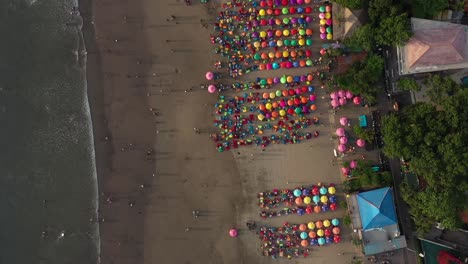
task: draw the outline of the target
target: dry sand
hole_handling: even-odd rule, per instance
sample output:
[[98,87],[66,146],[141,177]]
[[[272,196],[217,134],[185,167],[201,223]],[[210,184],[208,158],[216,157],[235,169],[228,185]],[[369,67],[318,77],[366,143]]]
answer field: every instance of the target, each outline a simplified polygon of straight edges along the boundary
[[[193,6],[188,7],[174,0],[94,0],[94,14],[84,14],[87,28],[94,25],[96,46],[88,38],[90,93],[95,130],[101,197],[100,213],[103,221],[101,225],[102,264],[160,263],[164,264],[229,263],[273,263],[273,261],[260,255],[258,237],[244,228],[247,220],[261,221],[255,197],[258,192],[274,188],[290,188],[304,184],[340,182],[340,176],[332,150],[334,146],[330,131],[334,128],[333,115],[329,115],[325,100],[320,99],[318,105],[325,127],[318,127],[321,137],[295,145],[280,145],[269,147],[263,152],[255,147],[242,149],[231,152],[218,153],[208,135],[214,131],[212,107],[217,98],[198,87],[204,82],[204,74],[218,58],[211,52],[212,46],[209,42],[210,27],[204,28],[200,20],[213,20],[207,7],[194,0]],[[349,241],[349,230],[343,234],[343,242],[338,245],[312,249],[311,257],[284,262],[293,263],[348,263],[355,252]],[[343,216],[345,212],[341,209],[336,212],[302,217],[282,217],[266,221],[269,225],[278,225],[285,221],[296,223]],[[239,239],[230,238],[226,232],[233,226],[240,227]],[[192,217],[192,210],[200,210],[200,218]],[[317,53],[321,42],[317,41],[313,51]],[[176,21],[166,21],[171,15],[176,16]],[[201,130],[200,134],[195,133],[193,127]],[[325,92],[318,91],[319,99]],[[106,202],[109,197],[113,203]]]

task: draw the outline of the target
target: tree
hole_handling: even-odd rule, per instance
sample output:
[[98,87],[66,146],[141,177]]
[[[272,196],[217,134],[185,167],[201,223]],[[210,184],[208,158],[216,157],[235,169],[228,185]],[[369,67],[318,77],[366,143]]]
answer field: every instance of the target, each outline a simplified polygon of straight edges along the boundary
[[411,0],[413,1],[409,1],[413,15],[414,17],[431,19],[436,15],[442,11],[449,8],[449,1],[445,0]]
[[405,44],[411,37],[412,33],[410,30],[408,17],[406,13],[396,16],[383,17],[380,22],[379,25],[375,39],[378,44],[389,46],[396,46]]
[[371,25],[367,24],[360,27],[349,37],[344,40],[344,44],[347,46],[354,48],[361,48],[368,51],[372,51],[374,46],[375,40],[375,36],[376,32],[375,28]]
[[376,26],[378,26],[382,18],[387,17],[392,17],[397,15],[400,13],[401,7],[397,5],[394,5],[392,0],[370,0],[369,4],[368,13],[370,19],[372,23]]
[[372,142],[374,137],[374,133],[372,130],[363,128],[358,125],[354,125],[353,128],[353,130],[357,137],[363,139],[368,142]]
[[432,75],[427,79],[425,83],[428,88],[427,94],[431,101],[437,104],[439,104],[446,98],[455,94],[458,90],[462,89],[461,86],[454,81],[449,77],[444,77],[440,75]]
[[414,79],[410,78],[402,78],[398,80],[398,85],[401,90],[406,91],[420,91],[421,89],[421,88],[417,82]]
[[364,8],[367,4],[367,0],[333,0],[333,2],[335,2],[343,6],[347,7],[351,9],[357,9]]

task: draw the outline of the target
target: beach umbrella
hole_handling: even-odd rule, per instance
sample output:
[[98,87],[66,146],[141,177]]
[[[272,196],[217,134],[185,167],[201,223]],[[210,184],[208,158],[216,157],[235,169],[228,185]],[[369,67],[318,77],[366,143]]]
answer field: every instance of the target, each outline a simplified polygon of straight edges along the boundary
[[333,220],[332,218],[332,222],[331,220],[333,226],[338,226],[340,223],[339,219],[335,218]]
[[330,98],[334,100],[337,99],[339,98],[337,97],[339,97],[337,92],[333,92],[331,93],[330,94]]
[[212,72],[207,72],[205,76],[207,80],[212,80],[214,77],[214,73]]
[[317,206],[314,207],[314,212],[316,213],[320,213],[321,211],[321,207],[317,205]]
[[[321,55],[325,55],[326,53],[326,49],[322,48],[320,51],[320,53]],[[332,97],[334,99],[337,97]],[[320,33],[325,33],[323,32],[322,32]],[[333,92],[332,94],[334,94]]]
[[281,11],[283,15],[289,14],[287,13],[289,12],[288,8],[283,8]]
[[300,224],[299,226],[299,230],[301,231],[305,231],[307,228],[308,227],[304,224]]
[[336,135],[340,137],[345,136],[345,132],[344,128],[337,128],[336,133]]
[[338,151],[343,152],[347,151],[346,150],[346,145],[342,144],[341,143],[338,147]]
[[263,121],[265,118],[266,117],[262,114],[260,114],[257,116],[258,120]]
[[260,9],[258,13],[259,15],[263,17],[264,15],[265,17],[266,13],[265,9]]
[[293,192],[294,196],[299,197],[300,197],[302,193],[300,189],[295,189]]
[[329,209],[329,208],[328,204],[323,204],[321,208],[321,209],[323,212],[327,212]]
[[348,140],[348,138],[346,137],[340,137],[339,142],[340,140],[340,144],[347,144]]
[[320,25],[324,26],[325,24],[326,26],[326,20],[324,19],[320,19],[320,23],[319,21]]
[[301,243],[302,248],[303,247],[307,247],[309,244],[307,240],[302,240]]
[[302,191],[302,195],[305,196],[309,196],[310,194],[310,189],[308,188],[304,188]]
[[332,203],[336,203],[337,199],[336,196],[332,195],[333,196],[329,196],[329,201]]
[[315,228],[315,224],[312,222],[308,222],[307,227],[308,225],[308,229],[313,230]]
[[267,103],[266,105],[265,103],[265,107],[267,110],[271,110],[272,108],[272,107],[271,103]]
[[336,203],[330,203],[329,208],[330,206],[330,210],[334,211],[338,208],[337,207]]
[[332,31],[332,27],[327,27],[326,30],[327,33],[332,33],[333,29]]
[[348,123],[348,119],[345,117],[341,117],[340,119],[340,123],[342,126],[346,126]]
[[332,25],[332,20],[331,19],[327,19],[326,22],[327,25]]
[[325,33],[322,33],[321,32],[320,37],[322,40],[326,39],[326,34]]
[[296,206],[297,205],[301,205],[303,203],[302,198],[298,197],[295,199]]
[[238,236],[238,232],[237,229],[233,228],[229,230],[229,235],[232,237],[237,237]]
[[308,233],[304,232],[301,232],[300,235],[301,239],[307,239],[308,237]]
[[320,12],[323,13],[326,11],[325,6],[320,6],[319,9]]
[[304,215],[305,212],[304,209],[300,208],[298,209],[297,210],[297,215],[301,216]]
[[353,103],[356,105],[362,104],[361,103],[361,98],[357,96],[356,95],[353,99]]
[[316,202],[316,204],[320,201],[320,197],[318,195],[314,195],[312,199],[315,204]]
[[208,92],[211,93],[215,93],[216,91],[217,90],[215,85],[209,85],[208,88]]
[[350,163],[350,168],[353,169],[357,167],[357,161],[356,160],[352,160]]
[[266,109],[265,106],[266,105],[260,104],[258,108],[262,111],[264,111]]
[[333,34],[329,33],[327,33],[326,38],[328,40],[332,40],[333,38]]
[[322,33],[326,33],[326,28],[323,26],[321,26],[319,30],[321,34]]
[[338,107],[340,105],[338,100],[337,99],[333,99],[332,101],[331,99],[331,106],[334,108]]
[[353,96],[352,92],[348,90],[349,91],[346,91],[345,95],[347,99],[352,99],[353,97]]
[[338,227],[334,227],[332,230],[332,231],[334,235],[338,235],[340,232],[340,228]]
[[325,13],[319,13],[319,18],[321,19],[325,19]]
[[317,229],[321,229],[323,226],[323,222],[321,220],[317,220],[319,221],[316,221],[315,226]]
[[331,186],[328,188],[328,192],[331,194],[335,194],[336,190],[335,187]]
[[304,9],[304,13],[309,14],[312,12],[312,8],[310,6],[306,6]]
[[315,246],[319,245],[318,244],[318,242],[317,238],[312,238],[314,239],[310,239],[309,243],[310,241],[310,245]]
[[296,114],[301,114],[302,110],[300,107],[296,107],[294,111],[295,111]]
[[345,105],[346,103],[346,98],[344,97],[340,97],[338,100],[339,104],[341,105]]
[[331,18],[331,14],[328,12],[324,14],[324,16],[326,19],[330,19]]
[[320,201],[323,203],[327,203],[328,201],[328,197],[326,195],[322,195],[324,196],[321,196]]
[[311,193],[314,195],[318,195],[319,193],[319,188],[317,186],[313,186],[311,190]]
[[311,198],[308,196],[307,195],[304,199],[304,203],[306,204],[310,204],[311,202]]
[[332,223],[328,220],[324,220],[323,222],[323,226],[325,227],[329,227],[331,224]]
[[316,111],[317,108],[315,104],[313,104],[310,106],[310,110],[312,111]]
[[324,230],[324,235],[326,236],[330,236],[332,233],[330,229],[328,228]]
[[277,118],[279,114],[278,113],[277,111],[273,111],[271,114],[271,115],[273,118]]
[[365,145],[365,141],[362,139],[358,139],[356,142],[357,146],[360,147],[364,147]]
[[320,189],[320,194],[323,195],[327,194],[327,190],[328,191],[326,187],[324,186],[323,185]]
[[281,84],[285,84],[286,82],[286,76],[282,76],[280,79]]
[[332,11],[332,7],[330,5],[326,5],[325,7],[325,11],[329,13]]
[[333,242],[333,238],[330,236],[326,236],[325,238],[326,244],[331,244]]
[[315,94],[311,94],[310,96],[309,94],[309,100],[313,102],[316,100],[316,95]]
[[322,229],[318,229],[316,233],[318,235],[316,236],[323,237],[324,235],[324,231]]
[[335,235],[333,239],[335,243],[339,243],[341,240],[340,236],[339,235]]
[[[265,93],[262,94],[263,99],[268,99],[269,98],[269,94],[265,92]],[[264,79],[263,78],[260,82],[261,85],[265,85],[266,84],[266,80]]]
[[313,213],[313,209],[311,205],[308,205],[305,210],[307,214],[312,214]]
[[338,97],[344,97],[345,95],[345,91],[343,90],[339,90],[338,92],[337,90]]
[[282,110],[279,111],[280,116],[284,117],[286,115],[286,111],[282,109]]
[[309,238],[316,238],[317,234],[313,231],[310,231],[308,234]]

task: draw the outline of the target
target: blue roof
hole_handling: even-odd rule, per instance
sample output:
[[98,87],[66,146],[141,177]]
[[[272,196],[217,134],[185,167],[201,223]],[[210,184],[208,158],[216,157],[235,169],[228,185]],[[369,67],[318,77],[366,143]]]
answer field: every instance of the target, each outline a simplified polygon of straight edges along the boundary
[[392,190],[388,187],[384,188],[378,189],[375,190],[361,193],[357,194],[357,198],[363,230],[367,230],[381,227],[389,225],[397,224],[397,221],[395,207],[393,200],[393,195]]

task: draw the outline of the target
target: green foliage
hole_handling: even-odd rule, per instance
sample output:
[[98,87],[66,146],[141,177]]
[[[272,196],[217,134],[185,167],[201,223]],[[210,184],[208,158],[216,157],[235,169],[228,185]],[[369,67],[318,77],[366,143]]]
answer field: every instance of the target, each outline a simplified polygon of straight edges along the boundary
[[393,179],[391,173],[387,171],[385,171],[380,174],[381,180],[381,184],[385,186],[391,186],[393,183]]
[[372,142],[372,141],[374,137],[374,132],[370,129],[363,128],[358,125],[354,125],[353,128],[353,130],[357,137],[363,139],[367,142]]
[[382,45],[389,46],[393,46],[402,45],[406,43],[411,37],[412,33],[409,28],[409,21],[408,17],[406,13],[396,16],[390,16],[382,18],[379,24],[379,28],[377,29],[377,33],[375,37],[377,43]]
[[344,181],[343,186],[344,184],[344,192],[347,193],[351,193],[359,191],[361,188],[361,184],[359,180],[357,179],[350,179],[352,180],[348,180]]
[[369,4],[368,13],[370,19],[373,24],[377,26],[380,22],[382,18],[389,17],[397,16],[400,12],[401,8],[400,6],[394,5],[392,0],[370,0]]
[[352,224],[351,223],[351,220],[349,215],[347,215],[343,217],[343,224],[348,225]]
[[382,118],[382,132],[385,143],[384,151],[387,156],[395,158],[402,157],[409,162],[409,170],[423,178],[427,186],[422,190],[414,191],[405,183],[401,185],[402,198],[410,205],[410,212],[420,232],[424,233],[431,227],[434,222],[439,222],[447,228],[455,228],[460,225],[458,213],[463,206],[465,199],[464,193],[468,190],[468,184],[466,180],[466,173],[468,169],[468,147],[466,143],[468,136],[468,90],[459,85],[439,76],[432,76],[428,82],[433,94],[429,96],[439,104],[438,109],[432,103],[417,103],[406,108],[399,114],[392,114]]
[[358,94],[371,103],[375,101],[376,90],[375,86],[378,80],[381,78],[384,67],[384,62],[383,58],[377,55],[370,54],[364,62],[358,62],[354,63],[348,71],[344,74],[340,75],[336,77],[337,83],[339,87],[351,90],[354,94]]
[[414,79],[410,78],[402,78],[398,80],[398,85],[401,90],[408,91],[420,91],[421,89],[421,88],[417,82]]
[[426,18],[431,19],[442,11],[449,8],[449,1],[445,0],[410,0],[412,1],[407,1],[411,8],[412,14],[414,17],[421,18]]
[[348,208],[348,204],[347,204],[346,200],[341,200],[340,199],[339,204],[342,209],[347,209]]
[[367,4],[367,0],[333,0],[333,2],[335,2],[343,6],[347,7],[351,9],[359,9],[365,7]]
[[372,51],[375,44],[375,37],[376,31],[372,25],[368,24],[362,26],[355,30],[351,37],[345,39],[344,42],[345,45],[352,48],[362,48],[368,51]]

